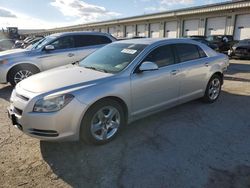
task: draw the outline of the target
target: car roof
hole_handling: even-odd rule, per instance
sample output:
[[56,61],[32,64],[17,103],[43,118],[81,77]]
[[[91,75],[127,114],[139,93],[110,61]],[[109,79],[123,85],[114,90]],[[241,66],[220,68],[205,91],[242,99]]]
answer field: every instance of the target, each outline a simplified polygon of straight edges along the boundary
[[148,45],[160,43],[164,42],[173,43],[171,44],[183,42],[184,43],[193,43],[197,44],[197,42],[192,40],[193,39],[183,38],[174,39],[162,38],[156,38],[158,39],[150,38],[144,38],[142,39],[135,39],[123,40],[115,42],[115,43],[119,43],[134,44],[143,44]]
[[91,31],[81,31],[77,32],[70,32],[56,33],[51,35],[51,36],[58,37],[62,36],[77,35],[100,35],[111,36],[110,34],[106,33],[97,32]]

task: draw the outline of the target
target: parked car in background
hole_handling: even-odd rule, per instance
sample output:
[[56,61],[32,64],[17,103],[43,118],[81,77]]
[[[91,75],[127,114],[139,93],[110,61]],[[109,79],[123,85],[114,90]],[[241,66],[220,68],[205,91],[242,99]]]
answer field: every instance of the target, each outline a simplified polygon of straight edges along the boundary
[[12,48],[12,49],[21,48],[22,48],[21,45],[22,47],[23,41],[21,40],[16,40]]
[[27,37],[23,40],[16,40],[14,45],[13,48],[25,48],[29,46],[30,45],[34,44],[45,37],[41,36],[29,36],[31,37]]
[[244,58],[250,58],[250,39],[246,39],[244,40],[238,41],[240,42],[236,44],[228,51],[228,55],[231,57]]
[[198,42],[200,42],[208,46],[214,50],[217,51],[219,51],[219,48],[217,44],[212,43],[208,41],[202,37],[198,37],[194,36],[196,37],[191,36],[190,39],[194,40]]
[[215,102],[218,98],[220,94],[223,81],[223,73],[229,65],[228,56],[218,53],[201,43],[187,39],[134,39],[132,40],[123,40],[108,45],[91,54],[76,65],[70,65],[47,71],[33,76],[24,80],[17,85],[11,96],[11,104],[9,110],[9,115],[14,125],[28,135],[44,140],[76,140],[80,138],[89,143],[102,144],[109,142],[116,136],[124,125],[137,119],[170,107],[192,100],[200,98],[209,103]]
[[219,49],[219,52],[223,53],[227,53],[230,48],[231,50],[231,47],[237,42],[235,41],[234,40],[232,35],[211,35],[206,38],[206,40],[213,44],[217,45]]
[[0,51],[3,51],[8,50],[12,48],[15,42],[14,40],[10,39],[3,39],[1,40],[0,41]]
[[36,43],[44,38],[45,37],[34,37],[33,39],[28,41],[29,42],[23,42],[23,45],[22,43],[21,48],[25,48]]
[[134,37],[129,37],[121,38],[117,39],[118,41],[123,40],[138,39],[140,39],[147,38],[149,37],[136,36],[132,36]]
[[206,40],[206,36],[200,35],[192,35],[190,36],[187,37],[190,38],[202,39]]
[[73,63],[82,59],[99,48],[103,47],[103,46],[116,40],[115,38],[108,34],[96,32],[70,32],[64,33],[54,34],[46,37],[28,48],[24,49],[16,49],[0,53],[0,83],[10,82],[13,87],[19,82],[24,79],[36,73],[67,64]]
[[15,44],[13,48],[22,48],[22,46],[25,42],[26,43],[34,38],[35,37],[30,36],[26,37],[24,40],[17,40],[16,39]]

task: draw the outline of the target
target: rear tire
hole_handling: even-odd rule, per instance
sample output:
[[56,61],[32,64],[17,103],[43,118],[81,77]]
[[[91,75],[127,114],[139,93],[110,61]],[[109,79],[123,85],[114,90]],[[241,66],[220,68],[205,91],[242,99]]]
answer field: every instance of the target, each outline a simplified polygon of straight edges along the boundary
[[8,74],[8,82],[10,82],[10,83],[14,88],[15,86],[15,85],[26,78],[28,78],[28,77],[40,72],[40,71],[37,67],[30,65],[18,65],[14,67],[13,67]]
[[222,78],[218,75],[213,75],[209,81],[207,85],[206,92],[205,90],[205,95],[203,97],[203,101],[207,103],[213,103],[219,98],[221,91],[222,82]]
[[107,99],[99,101],[89,108],[83,118],[80,130],[80,139],[89,144],[91,144],[100,145],[105,144],[113,140],[119,133],[122,127],[124,126],[125,122],[125,114],[123,109],[120,103],[114,100],[110,99]]

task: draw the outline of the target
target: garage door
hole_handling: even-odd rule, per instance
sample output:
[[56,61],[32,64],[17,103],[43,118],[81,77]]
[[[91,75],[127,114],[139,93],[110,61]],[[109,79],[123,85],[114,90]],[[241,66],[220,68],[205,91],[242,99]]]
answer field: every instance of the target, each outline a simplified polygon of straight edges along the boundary
[[235,40],[239,40],[248,39],[250,38],[250,14],[246,14],[248,15],[238,15],[236,21],[235,32],[234,36]]
[[135,27],[131,25],[130,26],[126,26],[126,37],[130,38],[134,37],[135,29]]
[[101,28],[101,32],[104,33],[106,32],[106,29],[105,28]]
[[116,29],[116,37],[118,38],[122,38],[123,36],[123,27],[119,26],[117,26]]
[[206,34],[207,36],[212,35],[223,35],[225,34],[226,24],[226,17],[218,17],[214,18],[209,18],[207,19]]
[[143,25],[137,25],[137,36],[142,37],[146,37],[147,25],[145,24],[141,24]]
[[116,37],[116,34],[115,27],[109,27],[109,31],[108,32],[115,37]]
[[166,22],[165,27],[165,37],[168,38],[177,38],[177,21],[172,21],[174,22]]
[[152,23],[154,24],[150,24],[150,37],[153,38],[159,38],[160,36],[160,24],[158,23]]
[[184,29],[183,36],[187,36],[198,35],[199,21],[200,20],[195,19],[193,20],[185,20],[184,23]]

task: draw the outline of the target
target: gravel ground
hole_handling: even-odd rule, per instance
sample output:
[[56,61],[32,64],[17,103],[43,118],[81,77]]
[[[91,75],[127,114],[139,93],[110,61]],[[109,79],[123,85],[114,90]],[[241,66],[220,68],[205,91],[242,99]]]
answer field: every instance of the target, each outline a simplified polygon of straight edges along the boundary
[[0,85],[0,187],[108,187],[138,187],[202,188],[244,188],[250,187],[250,72],[250,61],[232,60],[230,68],[225,76],[225,82],[222,95],[216,103],[208,105],[197,100],[154,115],[135,122],[127,126],[116,140],[104,146],[91,146],[76,142],[68,143],[54,143],[44,142],[28,137],[10,125],[6,112],[11,89],[8,85]]

